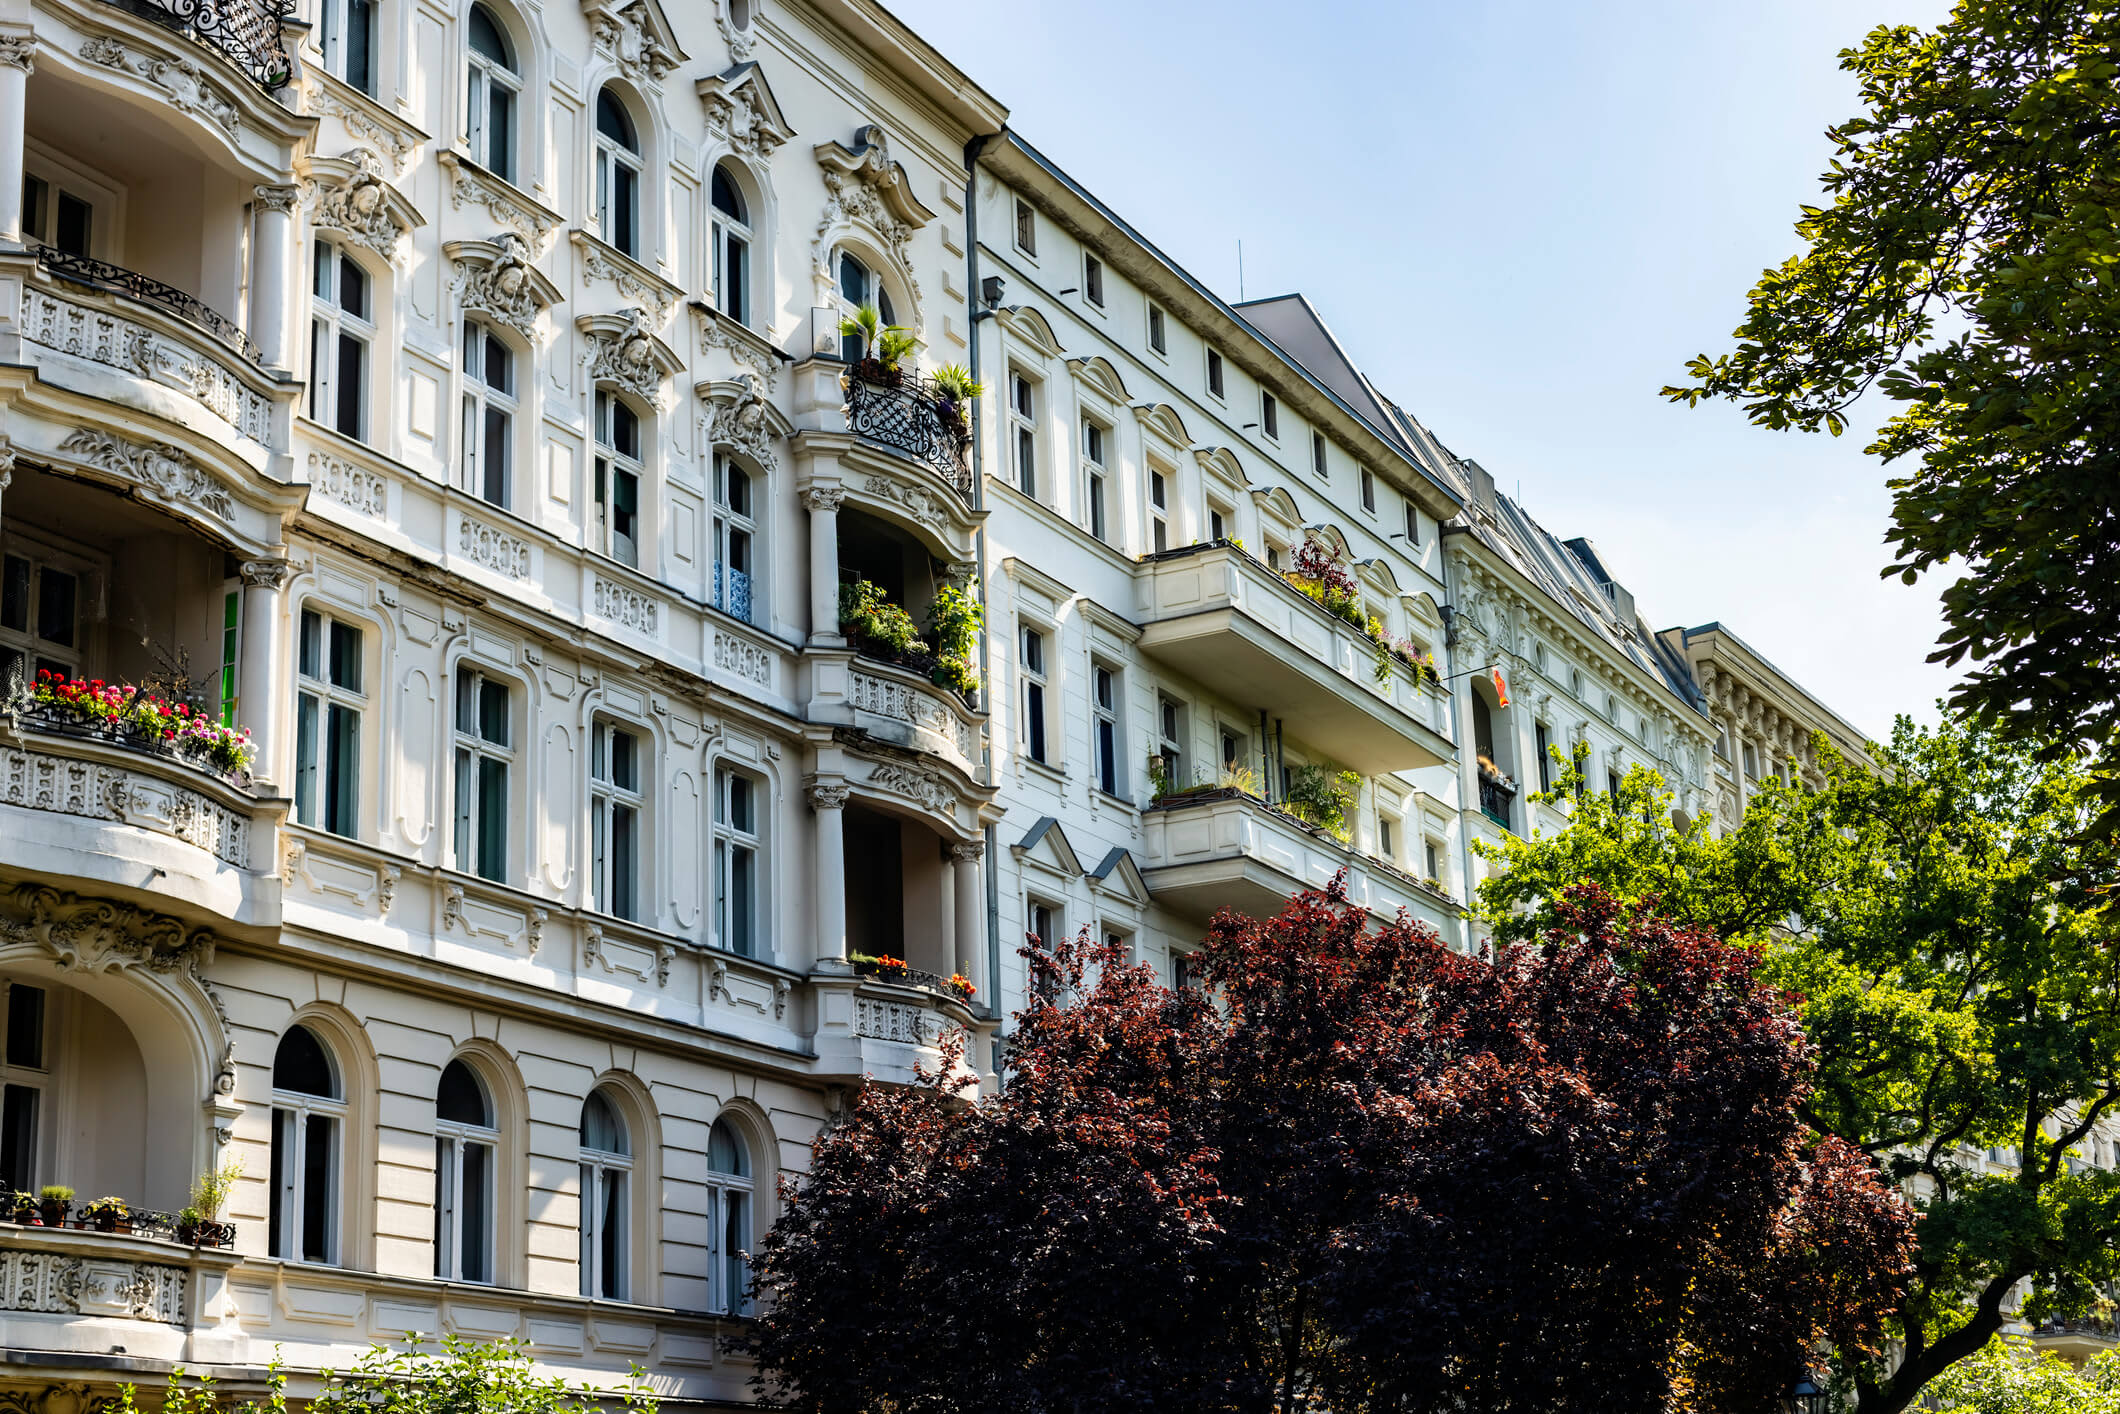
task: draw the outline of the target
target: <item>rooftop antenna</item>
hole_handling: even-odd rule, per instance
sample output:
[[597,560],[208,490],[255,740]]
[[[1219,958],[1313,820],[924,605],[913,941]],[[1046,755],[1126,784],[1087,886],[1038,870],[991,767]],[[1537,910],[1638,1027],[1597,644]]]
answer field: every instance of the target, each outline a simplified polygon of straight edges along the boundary
[[1237,252],[1239,268],[1240,304],[1245,298],[1245,286],[1242,241],[1238,238],[1237,245]]

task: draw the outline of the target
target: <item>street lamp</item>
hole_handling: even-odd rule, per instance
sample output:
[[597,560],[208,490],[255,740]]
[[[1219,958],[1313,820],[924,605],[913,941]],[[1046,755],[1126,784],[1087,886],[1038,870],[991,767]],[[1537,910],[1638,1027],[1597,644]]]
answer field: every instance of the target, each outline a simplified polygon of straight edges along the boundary
[[1782,1402],[1783,1414],[1831,1414],[1830,1396],[1806,1372],[1799,1379]]

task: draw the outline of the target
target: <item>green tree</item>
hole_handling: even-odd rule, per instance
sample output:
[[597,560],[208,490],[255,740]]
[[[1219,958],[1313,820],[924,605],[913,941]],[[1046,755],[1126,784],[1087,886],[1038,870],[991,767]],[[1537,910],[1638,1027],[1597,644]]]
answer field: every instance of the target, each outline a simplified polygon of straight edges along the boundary
[[[316,1394],[305,1402],[312,1414],[600,1414],[615,1403],[631,1414],[656,1414],[659,1406],[639,1368],[609,1389],[573,1385],[558,1376],[539,1376],[524,1343],[517,1341],[474,1342],[447,1335],[431,1350],[410,1334],[403,1349],[377,1343],[364,1351],[349,1371],[320,1370]],[[284,1367],[276,1360],[271,1367],[264,1401],[225,1402],[210,1377],[188,1377],[180,1366],[169,1374],[159,1414],[287,1414],[287,1378]],[[129,1383],[121,1387],[112,1414],[138,1414],[137,1389]]]
[[[1814,1089],[1801,1111],[1815,1129],[1862,1148],[1914,1195],[1923,1210],[1916,1275],[1893,1317],[1903,1356],[1892,1368],[1845,1349],[1836,1358],[1863,1414],[1897,1414],[1936,1376],[1981,1349],[2002,1326],[2004,1305],[2019,1282],[2030,1282],[2030,1317],[2084,1312],[2120,1267],[2120,1175],[2073,1166],[2093,1125],[2120,1101],[2120,953],[2100,899],[2120,878],[2110,842],[2087,831],[2086,772],[2074,758],[2046,762],[1986,730],[1954,721],[1925,732],[1901,718],[1888,745],[1872,748],[1875,771],[1855,767],[1818,742],[1828,782],[1818,791],[1768,784],[1734,833],[1713,839],[1700,824],[1674,825],[1669,794],[1655,773],[1636,768],[1615,797],[1580,792],[1580,772],[1568,771],[1548,800],[1573,800],[1567,829],[1488,852],[1507,870],[1481,883],[1475,913],[1500,941],[1530,936],[1552,920],[1557,888],[1584,879],[1762,950],[1764,977],[1802,998],[1801,1020],[1821,1056]],[[2013,1171],[1986,1173],[1981,1150],[2017,1150]]]
[[2078,1371],[2050,1352],[2036,1351],[2019,1342],[1997,1338],[1976,1354],[1936,1379],[1928,1391],[1935,1414],[2120,1414],[2120,1358],[2109,1352],[2097,1355]]
[[1860,81],[1862,113],[1828,131],[1837,148],[1822,181],[1829,204],[1801,207],[1800,253],[1760,277],[1732,351],[1690,362],[1691,383],[1663,390],[1672,400],[1731,399],[1767,428],[1843,431],[1849,409],[1874,387],[1898,407],[1869,451],[1906,468],[1895,478],[1891,576],[1948,568],[1944,632],[1933,660],[1970,666],[1953,702],[2028,739],[2096,751],[2104,830],[2120,819],[2120,560],[2120,254],[2120,11],[2093,0],[1963,0],[1938,28],[1880,27],[1840,59]]

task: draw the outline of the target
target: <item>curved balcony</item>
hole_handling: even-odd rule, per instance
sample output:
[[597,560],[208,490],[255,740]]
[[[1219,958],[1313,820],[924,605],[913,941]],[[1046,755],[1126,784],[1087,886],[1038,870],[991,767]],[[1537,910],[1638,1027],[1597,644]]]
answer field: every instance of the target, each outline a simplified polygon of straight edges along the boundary
[[1395,918],[1400,909],[1450,935],[1456,928],[1458,903],[1442,890],[1343,843],[1329,833],[1272,807],[1239,789],[1205,788],[1163,797],[1145,811],[1142,879],[1159,903],[1189,918],[1203,921],[1225,906],[1255,916],[1269,916],[1300,890],[1322,888],[1344,869],[1349,898],[1383,920]]
[[924,464],[969,505],[975,491],[967,457],[971,436],[963,414],[927,379],[914,377],[893,386],[850,374],[844,381],[846,426],[855,436],[886,447]]
[[244,72],[265,92],[272,93],[285,86],[292,76],[292,66],[282,40],[282,26],[296,11],[292,0],[106,0],[110,4],[159,25],[223,56]]
[[0,1251],[0,1337],[17,1363],[34,1364],[42,1354],[61,1364],[122,1350],[128,1358],[199,1364],[234,1362],[245,1339],[238,1329],[224,1324],[222,1313],[230,1301],[228,1277],[241,1258],[227,1247],[181,1243],[159,1227],[119,1234],[72,1226],[59,1228],[8,1225]]
[[1280,575],[1233,544],[1220,541],[1147,556],[1138,577],[1140,650],[1232,701],[1282,717],[1320,752],[1366,775],[1441,765],[1455,758],[1455,748],[1443,731],[1447,716],[1442,692],[1402,664],[1379,682],[1375,647],[1364,635],[1288,584]]
[[813,650],[807,655],[811,680],[810,720],[856,727],[885,742],[935,757],[956,768],[968,781],[976,778],[986,717],[958,694],[936,684],[915,664],[889,661],[853,650]]
[[[889,1084],[912,1084],[918,1068],[933,1073],[944,1068],[943,1042],[954,1033],[962,1033],[968,1052],[983,1036],[984,1028],[967,1005],[945,991],[873,978],[817,975],[811,979],[817,1008],[816,1050],[821,1074],[855,1083],[863,1079]],[[960,1057],[953,1072],[966,1085],[976,1084],[977,1075]]]
[[258,366],[256,348],[241,328],[196,297],[122,267],[37,246],[29,255],[0,263],[0,285],[17,285],[21,361],[35,366],[40,381],[174,423],[221,443],[254,443],[253,461],[262,466],[266,452],[285,449],[297,385],[281,382]]
[[131,733],[79,726],[17,704],[0,714],[0,859],[12,870],[85,880],[179,900],[235,922],[270,926],[278,921],[279,881],[272,873],[276,827],[285,802],[258,800],[248,785]]

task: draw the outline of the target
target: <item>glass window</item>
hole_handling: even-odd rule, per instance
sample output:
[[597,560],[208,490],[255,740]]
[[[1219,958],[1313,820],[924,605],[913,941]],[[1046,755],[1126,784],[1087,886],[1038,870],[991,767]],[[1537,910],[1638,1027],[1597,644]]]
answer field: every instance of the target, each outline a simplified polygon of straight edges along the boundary
[[[885,327],[896,323],[892,301],[879,276],[851,252],[841,251],[838,258],[840,313],[843,317],[853,315],[864,306],[874,306]],[[857,361],[864,355],[860,335],[842,335],[841,358],[850,364]]]
[[437,1093],[435,1228],[435,1275],[446,1280],[486,1283],[495,1281],[495,1234],[497,1123],[492,1103],[478,1074],[461,1059],[454,1059],[442,1071]]
[[507,877],[510,778],[514,759],[510,686],[467,665],[459,665],[456,676],[455,747],[455,867],[498,882]]
[[580,1172],[581,1184],[580,1257],[581,1295],[592,1298],[627,1300],[629,1285],[629,1183],[633,1164],[630,1137],[616,1102],[602,1088],[592,1092],[583,1106],[580,1124]]
[[751,1248],[754,1179],[749,1149],[741,1134],[726,1118],[716,1119],[709,1132],[707,1157],[710,1257],[710,1311],[739,1316],[751,1314],[749,1266],[744,1254]]
[[1093,702],[1094,763],[1097,786],[1106,794],[1116,796],[1121,793],[1120,767],[1124,752],[1120,734],[1118,684],[1116,670],[1098,663],[1092,668]]
[[637,568],[640,563],[640,497],[643,470],[640,421],[631,408],[615,394],[599,388],[595,397],[595,451],[593,496],[596,513],[594,549],[623,564]]
[[367,274],[351,255],[330,242],[318,241],[313,245],[313,297],[307,413],[310,418],[355,441],[365,439],[368,424],[367,391],[369,352],[375,333]]
[[1045,636],[1040,632],[1026,626],[1021,633],[1022,702],[1021,747],[1031,760],[1043,763],[1047,761]]
[[1225,380],[1223,356],[1218,351],[1209,348],[1206,355],[1208,392],[1219,399],[1225,396]]
[[725,160],[716,166],[711,180],[712,232],[712,276],[716,308],[739,323],[749,322],[749,289],[752,228],[743,194],[733,173],[731,163]]
[[1104,285],[1104,268],[1100,260],[1092,255],[1085,255],[1084,268],[1084,293],[1087,300],[1092,304],[1101,308],[1105,304]]
[[596,119],[595,204],[599,233],[605,242],[630,257],[640,258],[641,148],[631,116],[615,90],[608,85],[598,94]]
[[1369,468],[1363,466],[1360,470],[1359,480],[1362,509],[1367,512],[1374,513],[1377,505],[1376,490],[1374,476]]
[[1092,536],[1100,541],[1107,540],[1106,478],[1105,465],[1109,431],[1102,425],[1085,420],[1083,426],[1084,503],[1087,528]]
[[604,720],[593,726],[591,758],[591,820],[593,905],[597,910],[628,921],[638,919],[643,838],[642,739],[635,732]]
[[1009,412],[1018,488],[1022,493],[1035,499],[1038,495],[1035,392],[1033,382],[1021,372],[1011,370],[1009,377]]
[[1170,534],[1168,522],[1170,473],[1153,467],[1149,473],[1149,493],[1151,536],[1151,549],[1157,553],[1169,549]]
[[1328,471],[1328,446],[1326,437],[1321,432],[1312,432],[1312,468],[1315,475],[1322,479],[1326,478]]
[[491,328],[467,319],[461,332],[464,375],[461,483],[464,489],[494,505],[509,506],[512,494],[512,427],[518,400],[513,351]]
[[516,101],[521,88],[520,69],[503,27],[485,5],[474,4],[469,13],[466,100],[466,132],[471,160],[505,181],[516,182]]
[[73,569],[64,567],[19,540],[0,560],[0,686],[11,694],[43,671],[64,679],[81,675],[81,630],[79,615],[82,592],[81,576]]
[[286,1030],[276,1051],[273,1075],[273,1122],[270,1164],[269,1252],[274,1257],[329,1264],[338,1262],[338,1218],[342,1131],[347,1108],[336,1062],[328,1048],[311,1028],[297,1024]]
[[358,835],[361,722],[365,706],[362,630],[316,610],[304,609],[299,616],[295,813],[297,822],[350,838]]
[[1278,420],[1278,403],[1274,396],[1261,390],[1261,423],[1263,433],[1268,437],[1277,439],[1279,435]]
[[1185,706],[1174,698],[1159,695],[1157,719],[1158,737],[1157,760],[1164,790],[1180,790],[1186,787],[1184,776],[1185,752],[1183,747]]
[[1148,307],[1148,342],[1151,349],[1158,354],[1167,353],[1167,334],[1165,313],[1161,307],[1152,303]]
[[0,1066],[0,1185],[10,1191],[36,1192],[45,1169],[38,1148],[43,1137],[40,1125],[45,1109],[44,1096],[51,1079],[47,1063],[47,995],[44,989],[22,982],[7,982],[5,1011],[4,1066]]
[[762,831],[759,815],[763,786],[756,778],[732,769],[720,768],[715,775],[714,852],[717,945],[740,956],[760,957],[762,933],[760,910]]
[[375,6],[372,0],[322,0],[320,42],[327,70],[353,87],[372,96],[375,91]]
[[712,601],[718,609],[747,622],[753,621],[755,514],[756,493],[752,475],[721,451],[716,453],[714,463],[714,501],[712,517],[713,555]]
[[1034,210],[1028,202],[1018,198],[1014,204],[1015,246],[1025,254],[1036,255],[1036,220]]

